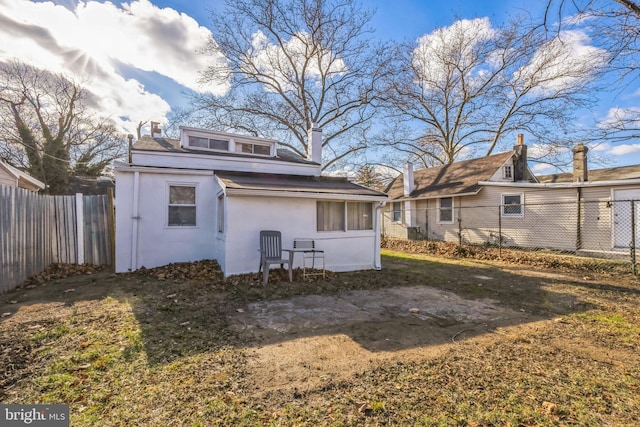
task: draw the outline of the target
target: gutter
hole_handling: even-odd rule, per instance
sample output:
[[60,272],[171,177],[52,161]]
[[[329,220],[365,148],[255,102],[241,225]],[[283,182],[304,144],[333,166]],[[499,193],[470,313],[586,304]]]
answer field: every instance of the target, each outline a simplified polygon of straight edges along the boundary
[[[463,193],[449,194],[445,194],[432,196],[420,197],[403,197],[391,200],[394,202],[407,201],[415,201],[431,199],[437,199],[451,197],[455,197],[470,196],[477,195],[481,189],[477,190],[479,191],[473,192]],[[478,183],[481,184],[483,183]]]
[[486,186],[513,187],[536,188],[546,188],[550,189],[555,188],[579,188],[590,187],[613,186],[636,185],[640,184],[640,178],[634,179],[601,181],[572,182],[568,183],[532,183],[524,182],[520,183],[514,182],[499,182],[483,181],[478,183],[479,185]]
[[279,197],[300,198],[311,198],[321,200],[336,200],[334,199],[361,201],[373,201],[384,200],[385,204],[388,198],[387,196],[361,195],[356,195],[341,193],[330,193],[308,192],[283,191],[277,190],[266,190],[244,189],[232,188],[226,187],[226,194],[230,196]]
[[381,247],[380,249],[381,241],[381,225],[382,221],[380,220],[381,216],[381,210],[385,207],[387,202],[383,201],[378,204],[375,208],[375,216],[374,218],[375,222],[374,231],[375,229],[374,248],[374,270],[382,270],[381,259]]

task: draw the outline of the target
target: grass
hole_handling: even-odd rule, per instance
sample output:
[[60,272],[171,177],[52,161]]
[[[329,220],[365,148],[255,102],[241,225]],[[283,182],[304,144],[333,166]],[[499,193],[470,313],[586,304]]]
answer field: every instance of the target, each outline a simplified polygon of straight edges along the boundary
[[[0,312],[11,313],[0,321],[0,402],[5,403],[69,403],[71,408],[71,425],[238,425],[306,425],[310,426],[393,425],[443,426],[458,425],[638,425],[640,419],[640,287],[634,276],[591,273],[589,279],[566,268],[545,276],[539,267],[535,275],[488,260],[437,258],[430,255],[384,251],[382,272],[370,271],[329,275],[327,280],[283,282],[275,271],[271,288],[263,288],[255,275],[230,278],[167,278],[166,271],[123,275],[73,276],[7,295],[0,300]],[[415,349],[400,349],[385,356],[361,349],[357,357],[373,359],[361,369],[339,378],[329,378],[301,389],[301,384],[257,384],[253,362],[256,350],[266,345],[253,335],[230,327],[228,309],[246,303],[305,294],[335,294],[343,290],[392,288],[417,284],[431,286],[473,301],[489,298],[517,313],[526,313],[530,321],[485,329],[483,334],[464,336],[465,324],[451,330],[457,339],[439,345],[440,351],[431,355],[428,342]],[[307,338],[321,340],[324,332],[309,331]],[[280,343],[292,343],[298,336],[287,336]]]

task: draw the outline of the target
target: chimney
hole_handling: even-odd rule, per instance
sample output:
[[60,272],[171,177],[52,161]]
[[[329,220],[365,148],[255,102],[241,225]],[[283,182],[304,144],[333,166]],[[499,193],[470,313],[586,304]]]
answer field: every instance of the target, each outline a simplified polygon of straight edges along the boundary
[[584,146],[583,142],[579,142],[573,149],[573,178],[575,182],[584,182],[588,181],[588,174],[587,157],[588,147]]
[[404,196],[407,197],[414,191],[415,187],[414,176],[413,165],[410,161],[404,164],[403,173]]
[[161,130],[159,126],[159,122],[153,122],[153,120],[150,124],[150,129],[151,137],[153,138],[157,137],[161,137]]
[[527,152],[527,147],[524,143],[524,134],[517,134],[517,143],[514,147],[514,156],[513,160],[514,166],[514,170],[513,177],[515,182],[522,181],[528,181]]
[[318,127],[316,123],[312,123],[312,128],[308,130],[308,151],[307,159],[318,164],[322,164],[322,130]]

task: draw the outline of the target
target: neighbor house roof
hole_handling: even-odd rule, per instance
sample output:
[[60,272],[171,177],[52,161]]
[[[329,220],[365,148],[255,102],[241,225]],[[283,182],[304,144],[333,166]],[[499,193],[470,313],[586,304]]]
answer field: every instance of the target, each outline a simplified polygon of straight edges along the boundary
[[362,186],[349,181],[345,178],[324,176],[308,176],[281,174],[270,174],[243,172],[228,172],[216,172],[216,176],[221,180],[226,189],[245,191],[278,192],[325,194],[336,194],[354,196],[363,196],[387,198],[385,193]]
[[[465,194],[476,194],[482,187],[477,183],[489,180],[504,163],[512,156],[513,152],[509,151],[485,157],[463,161],[455,162],[451,164],[430,168],[421,169],[414,171],[415,190],[407,197],[414,198],[425,198],[446,197]],[[399,199],[404,198],[404,190],[403,175],[401,174],[388,186],[387,193],[391,199]]]
[[7,173],[12,177],[17,180],[17,186],[23,188],[36,191],[44,189],[46,186],[44,183],[24,172],[0,160],[0,169],[4,170]]
[[237,153],[221,151],[215,151],[201,150],[190,148],[185,148],[180,146],[180,140],[176,139],[155,137],[144,135],[133,145],[133,149],[143,151],[152,151],[182,153],[194,153],[213,156],[221,156],[241,158],[256,158],[289,162],[295,163],[316,164],[287,149],[277,149],[277,157],[258,156],[242,153]]
[[[640,178],[640,165],[633,165],[627,166],[589,170],[587,178],[589,182],[598,181],[610,181],[632,179]],[[537,176],[540,183],[566,183],[575,182],[573,173],[569,172],[570,173],[564,173],[544,175]]]

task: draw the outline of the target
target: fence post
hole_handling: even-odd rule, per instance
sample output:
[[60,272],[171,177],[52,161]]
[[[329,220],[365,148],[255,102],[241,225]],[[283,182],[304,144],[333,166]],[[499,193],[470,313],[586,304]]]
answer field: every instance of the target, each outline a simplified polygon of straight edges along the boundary
[[498,223],[499,233],[498,238],[499,252],[499,256],[501,259],[502,253],[502,233],[501,214],[501,207],[499,204],[498,209]]
[[632,271],[634,275],[637,275],[636,258],[636,237],[635,214],[635,201],[631,199],[630,203],[631,209],[631,246],[630,251],[631,253]]
[[76,193],[76,219],[77,241],[77,263],[80,265],[84,264],[84,208],[83,197],[82,193]]
[[458,218],[458,232],[459,248],[461,251],[462,247],[462,225],[461,227],[462,220],[460,216]]

